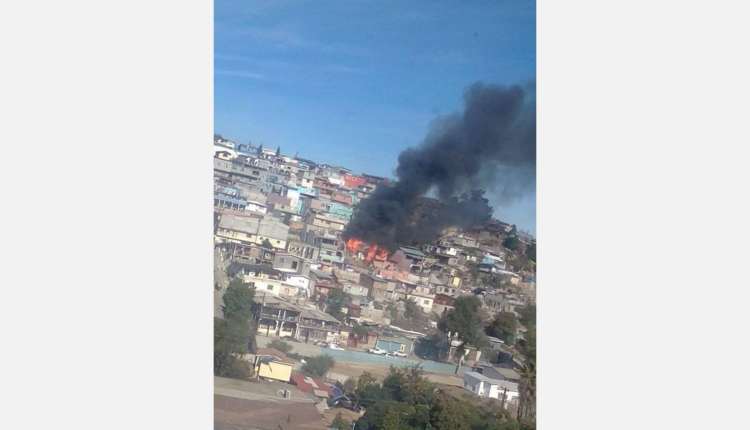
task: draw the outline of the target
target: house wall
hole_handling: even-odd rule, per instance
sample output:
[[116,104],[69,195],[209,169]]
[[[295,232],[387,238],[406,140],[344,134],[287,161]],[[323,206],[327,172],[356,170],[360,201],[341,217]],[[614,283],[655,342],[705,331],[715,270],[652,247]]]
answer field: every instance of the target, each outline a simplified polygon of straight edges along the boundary
[[418,307],[422,308],[422,312],[427,313],[431,312],[433,307],[433,299],[420,296],[412,295],[407,295],[407,299],[412,301],[416,303]]
[[393,341],[381,340],[379,339],[376,344],[376,347],[390,352],[395,351],[407,352],[404,344],[397,342]]
[[309,290],[310,280],[306,276],[297,275],[299,276],[291,275],[287,276],[286,283],[305,290]]
[[282,290],[282,281],[273,279],[261,278],[256,277],[251,275],[244,276],[244,281],[251,284],[251,286],[254,286],[256,290],[256,294],[259,292],[264,292],[268,294],[280,295]]
[[370,289],[367,287],[360,285],[353,284],[345,285],[343,289],[345,293],[347,293],[358,296],[362,296],[369,297],[369,293]]

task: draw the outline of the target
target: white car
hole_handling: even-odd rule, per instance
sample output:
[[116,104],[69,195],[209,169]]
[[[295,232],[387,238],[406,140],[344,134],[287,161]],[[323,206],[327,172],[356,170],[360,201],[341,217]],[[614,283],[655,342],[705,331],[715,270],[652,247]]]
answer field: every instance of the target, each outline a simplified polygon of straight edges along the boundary
[[345,349],[333,343],[332,343],[328,345],[328,348],[331,349],[337,350],[344,351]]
[[388,353],[389,356],[398,357],[407,357],[407,354],[403,352],[399,351],[395,351]]
[[374,348],[368,350],[369,353],[377,355],[386,355],[387,353],[387,351],[379,348]]

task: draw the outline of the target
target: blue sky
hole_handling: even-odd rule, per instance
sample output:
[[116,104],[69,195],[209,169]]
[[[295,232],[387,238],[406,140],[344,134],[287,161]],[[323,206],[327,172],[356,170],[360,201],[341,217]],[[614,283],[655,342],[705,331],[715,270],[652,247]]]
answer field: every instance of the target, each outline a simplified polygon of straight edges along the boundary
[[[230,139],[275,148],[281,145],[282,153],[348,167],[359,172],[391,177],[401,150],[421,143],[431,120],[437,116],[461,110],[463,90],[476,81],[505,84],[525,83],[536,76],[535,2],[522,0],[457,2],[453,1],[217,1],[215,5],[214,111],[215,131]],[[495,217],[536,233],[535,195],[508,207],[495,206]]]

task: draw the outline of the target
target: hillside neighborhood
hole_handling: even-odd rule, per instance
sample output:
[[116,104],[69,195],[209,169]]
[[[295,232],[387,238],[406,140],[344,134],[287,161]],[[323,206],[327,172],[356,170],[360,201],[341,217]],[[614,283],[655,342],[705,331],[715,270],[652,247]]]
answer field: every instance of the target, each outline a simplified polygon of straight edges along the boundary
[[[429,428],[442,428],[442,420],[465,415],[467,420],[486,420],[478,428],[535,428],[536,314],[536,238],[526,230],[492,217],[468,228],[447,227],[429,241],[413,241],[389,248],[347,234],[347,227],[367,199],[380,187],[388,187],[390,179],[281,153],[282,149],[236,142],[214,135],[214,222],[215,428],[307,429],[316,428]],[[441,209],[442,201],[422,196],[413,205],[413,218],[427,221]],[[419,404],[431,405],[428,415],[420,415]]]

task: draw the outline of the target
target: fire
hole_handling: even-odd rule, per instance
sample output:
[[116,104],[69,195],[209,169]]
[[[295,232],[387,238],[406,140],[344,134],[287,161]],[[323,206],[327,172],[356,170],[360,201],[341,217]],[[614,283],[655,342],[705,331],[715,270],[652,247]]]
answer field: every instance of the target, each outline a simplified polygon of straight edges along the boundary
[[379,247],[376,245],[369,245],[365,243],[361,240],[356,238],[351,238],[346,242],[346,246],[349,251],[355,254],[360,248],[363,244],[367,248],[367,252],[365,258],[365,262],[371,263],[374,259],[381,260],[385,260],[388,258],[389,254],[387,250]]
[[346,243],[346,247],[350,252],[355,253],[358,249],[362,242],[361,240],[354,238],[350,238]]

